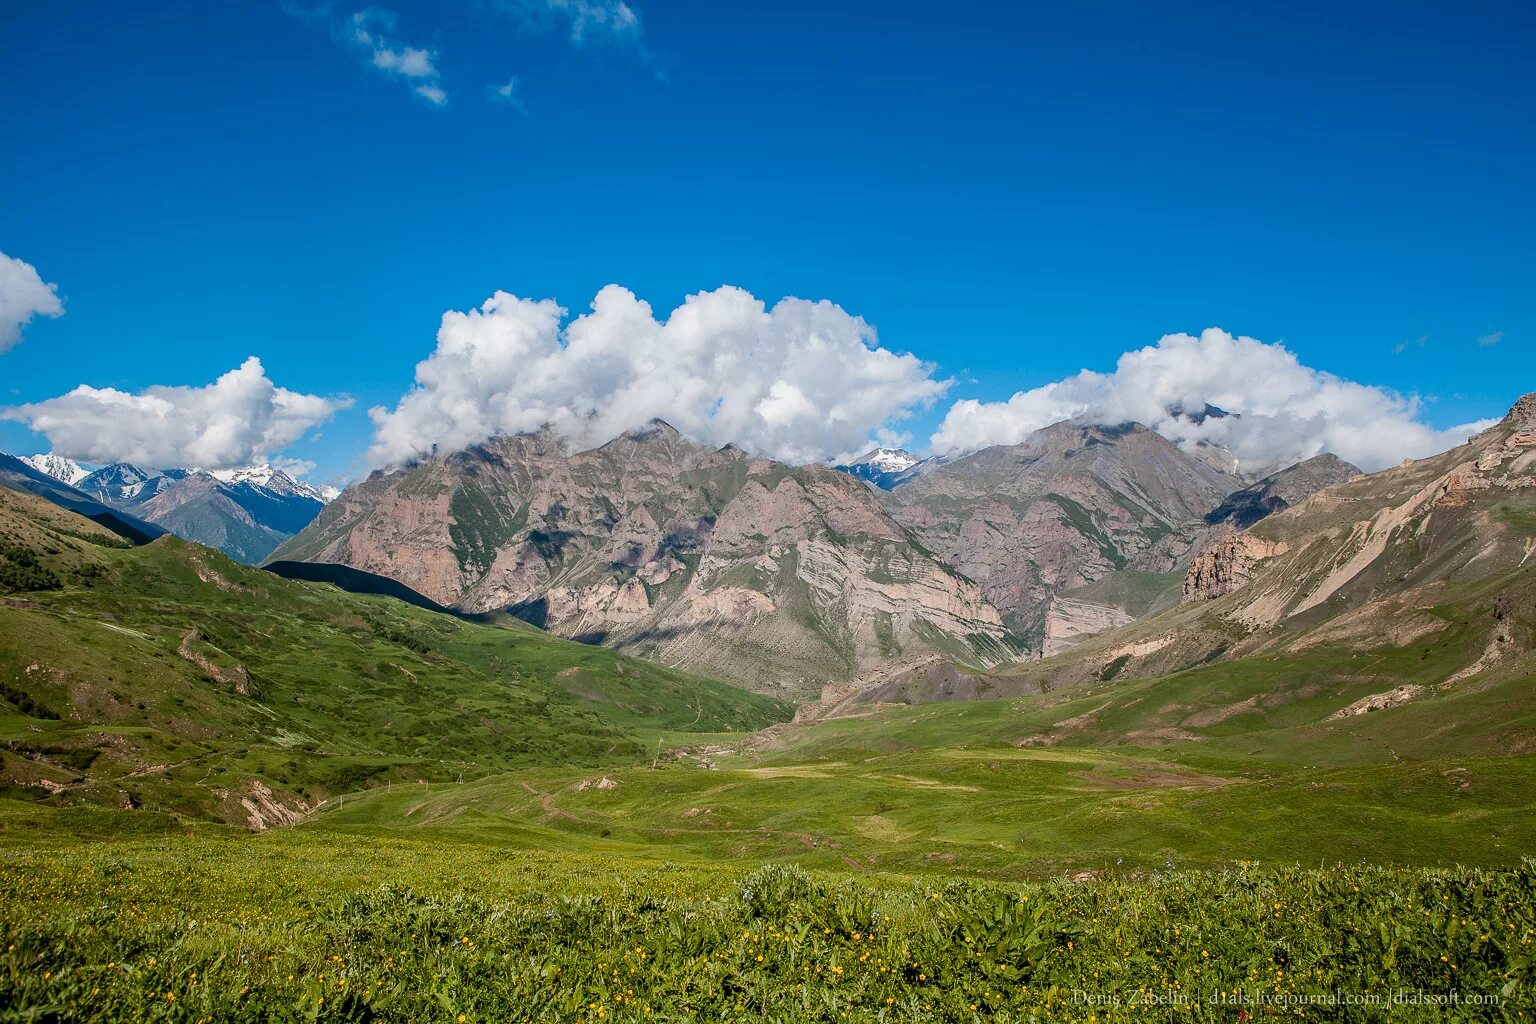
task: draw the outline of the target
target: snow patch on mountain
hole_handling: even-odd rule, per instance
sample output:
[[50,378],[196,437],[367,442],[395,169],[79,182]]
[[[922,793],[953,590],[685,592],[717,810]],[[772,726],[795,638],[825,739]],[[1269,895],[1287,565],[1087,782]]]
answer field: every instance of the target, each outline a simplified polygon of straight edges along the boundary
[[918,475],[949,460],[940,458],[921,459],[905,449],[880,447],[873,450],[847,464],[838,465],[833,468],[857,477],[882,490],[891,490]]
[[224,482],[233,484],[244,483],[263,488],[274,493],[286,496],[310,498],[325,503],[339,495],[339,490],[329,486],[316,486],[298,479],[281,469],[267,463],[238,469],[213,471],[212,475]]
[[72,486],[85,478],[92,472],[76,461],[49,452],[20,457],[22,461],[44,474]]
[[874,450],[854,461],[851,465],[866,465],[881,472],[892,473],[900,473],[918,464],[921,460],[904,449],[894,449],[881,447]]

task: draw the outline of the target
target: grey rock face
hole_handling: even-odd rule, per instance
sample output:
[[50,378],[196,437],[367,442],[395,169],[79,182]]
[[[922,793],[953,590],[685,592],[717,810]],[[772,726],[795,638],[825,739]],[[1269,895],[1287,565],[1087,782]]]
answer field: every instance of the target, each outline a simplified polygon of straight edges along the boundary
[[975,585],[924,551],[882,508],[874,492],[859,480],[824,467],[793,468],[729,446],[717,449],[693,442],[659,420],[590,451],[571,452],[551,433],[499,438],[451,455],[422,459],[392,472],[374,474],[333,501],[311,526],[278,550],[273,558],[340,563],[397,580],[442,604],[473,612],[507,609],[553,631],[734,678],[762,688],[804,693],[836,680],[857,677],[882,661],[937,651],[964,663],[993,664],[1018,656],[999,615]]

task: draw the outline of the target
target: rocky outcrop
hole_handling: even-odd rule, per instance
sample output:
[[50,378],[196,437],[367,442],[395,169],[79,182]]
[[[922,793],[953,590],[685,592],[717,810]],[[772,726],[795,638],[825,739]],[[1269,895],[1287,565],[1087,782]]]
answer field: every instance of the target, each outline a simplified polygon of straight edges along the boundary
[[1183,586],[1183,600],[1211,600],[1225,594],[1248,581],[1260,561],[1285,553],[1289,546],[1281,542],[1273,542],[1248,534],[1236,534],[1221,538],[1205,549],[1191,564],[1186,574]]
[[178,655],[199,668],[213,681],[229,687],[236,693],[242,695],[252,695],[256,690],[248,670],[242,665],[217,648],[212,646],[204,636],[196,630],[189,630],[183,635],[178,648]]
[[1051,599],[1045,622],[1045,633],[1041,656],[1047,658],[1072,648],[1088,636],[1132,622],[1130,615],[1118,607],[1057,596]]
[[1421,685],[1406,684],[1386,692],[1370,695],[1360,699],[1328,716],[1328,720],[1332,721],[1356,716],[1374,711],[1386,710],[1409,702],[1420,696],[1425,691]]
[[242,819],[251,831],[264,831],[271,828],[295,824],[302,820],[312,808],[296,797],[279,795],[258,779],[247,781],[244,794],[215,788],[211,791],[227,806],[229,820]]

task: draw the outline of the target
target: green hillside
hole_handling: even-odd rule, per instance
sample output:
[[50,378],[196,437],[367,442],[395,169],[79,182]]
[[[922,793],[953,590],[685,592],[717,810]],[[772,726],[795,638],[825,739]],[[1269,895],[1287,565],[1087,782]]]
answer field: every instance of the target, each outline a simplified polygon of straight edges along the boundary
[[7,796],[59,804],[93,803],[157,808],[228,821],[274,824],[303,813],[331,794],[394,782],[471,778],[520,766],[559,764],[604,765],[636,760],[654,748],[655,731],[748,732],[789,716],[787,705],[720,683],[513,625],[475,623],[325,586],[287,581],[170,537],[137,549],[118,546],[92,524],[30,496],[0,489],[0,542],[6,546],[0,605],[0,759]]

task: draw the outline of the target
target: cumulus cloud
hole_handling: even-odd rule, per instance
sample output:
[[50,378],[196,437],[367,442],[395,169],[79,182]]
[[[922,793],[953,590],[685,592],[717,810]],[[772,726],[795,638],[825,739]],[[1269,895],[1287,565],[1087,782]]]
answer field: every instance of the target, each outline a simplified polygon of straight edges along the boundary
[[62,303],[57,294],[57,286],[43,281],[34,267],[22,260],[0,253],[0,354],[20,342],[22,328],[35,316],[60,317],[64,311]]
[[873,327],[830,302],[786,298],[770,308],[747,292],[731,286],[692,295],[661,320],[629,290],[611,284],[598,292],[589,312],[567,323],[567,311],[552,300],[534,301],[499,291],[478,309],[443,315],[435,351],[416,367],[416,385],[393,408],[369,410],[377,429],[369,458],[375,466],[393,463],[437,445],[453,450],[496,435],[533,431],[548,424],[579,447],[598,445],[657,416],[708,444],[734,443],[793,463],[845,457],[871,446],[871,438],[892,439],[891,425],[945,393],[950,382],[933,379],[933,365],[879,346]]
[[[1422,422],[1417,398],[1350,381],[1304,365],[1285,347],[1211,328],[1198,335],[1168,334],[1155,345],[1123,354],[1111,374],[1089,371],[994,402],[962,401],[953,404],[931,441],[936,451],[953,452],[1021,442],[1031,432],[1062,419],[1080,419],[1108,423],[1140,421],[1186,449],[1203,442],[1227,446],[1246,468],[1257,470],[1286,465],[1329,451],[1369,471],[1382,468],[1408,457],[1423,457],[1452,447],[1496,421],[1481,421],[1438,431]],[[1208,404],[1235,415],[1201,417]]]
[[266,461],[338,411],[352,405],[351,398],[303,394],[278,387],[267,377],[259,359],[252,357],[206,386],[152,386],[136,393],[82,385],[59,397],[3,410],[0,417],[27,424],[31,429],[46,435],[55,454],[90,463],[131,462],[145,468],[185,467],[212,470],[238,468]]

